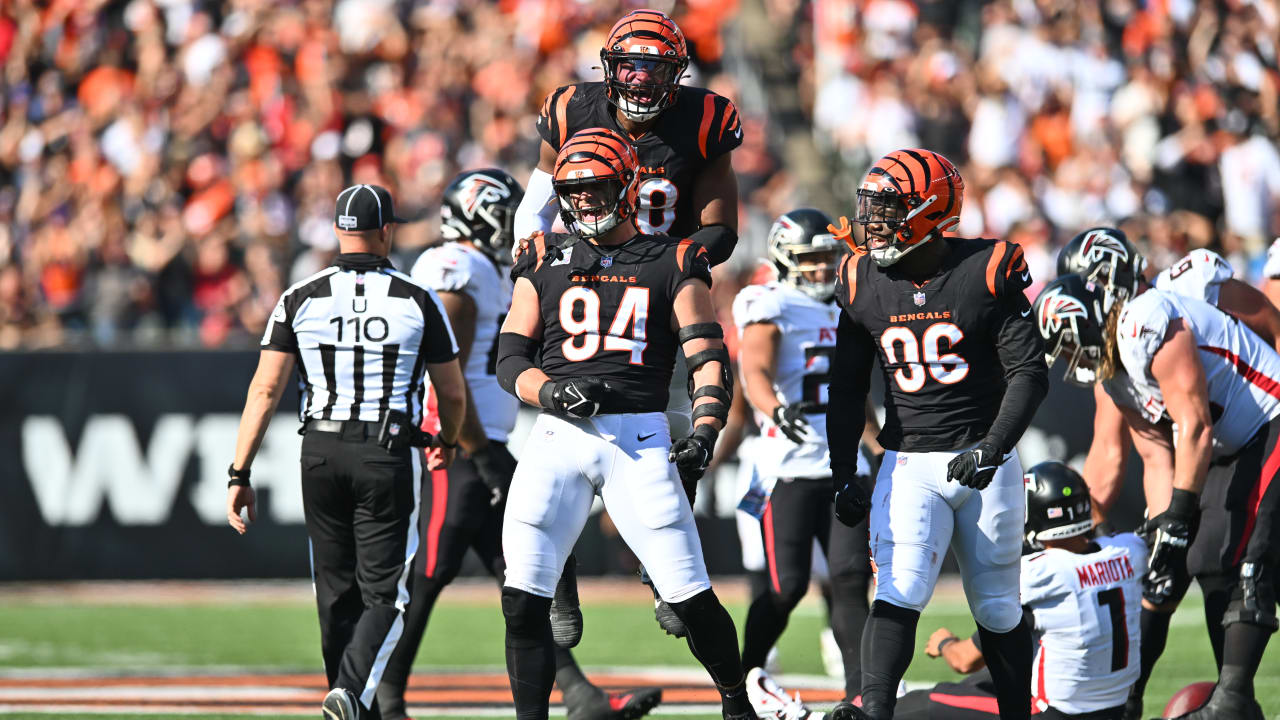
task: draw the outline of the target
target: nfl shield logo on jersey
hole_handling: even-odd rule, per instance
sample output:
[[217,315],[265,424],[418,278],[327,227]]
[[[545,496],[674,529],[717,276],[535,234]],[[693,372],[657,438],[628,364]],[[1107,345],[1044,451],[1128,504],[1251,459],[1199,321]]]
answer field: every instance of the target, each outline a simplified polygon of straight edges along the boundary
[[608,268],[612,266],[613,262],[613,256],[603,256],[600,260],[600,264],[601,268]]
[[926,301],[926,295],[923,291],[914,292],[913,299],[915,306],[923,306]]

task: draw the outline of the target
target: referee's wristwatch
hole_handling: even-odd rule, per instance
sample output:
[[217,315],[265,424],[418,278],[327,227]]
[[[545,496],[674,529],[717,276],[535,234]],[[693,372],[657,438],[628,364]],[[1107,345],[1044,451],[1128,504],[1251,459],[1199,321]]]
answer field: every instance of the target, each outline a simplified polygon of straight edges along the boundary
[[228,487],[241,486],[250,487],[250,468],[236,469],[233,461],[228,468],[228,477],[229,475]]

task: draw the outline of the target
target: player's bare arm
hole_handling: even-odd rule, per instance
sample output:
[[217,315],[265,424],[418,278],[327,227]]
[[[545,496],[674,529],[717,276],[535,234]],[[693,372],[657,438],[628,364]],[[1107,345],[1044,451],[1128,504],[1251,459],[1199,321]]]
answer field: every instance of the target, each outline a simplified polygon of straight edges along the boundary
[[1145,419],[1138,411],[1121,406],[1119,410],[1128,429],[1128,435],[1143,464],[1143,486],[1148,511],[1153,517],[1168,508],[1174,473],[1174,451],[1173,436],[1168,422],[1153,423]]
[[[438,295],[445,310],[459,347],[458,362],[460,367],[466,367],[474,341],[476,318],[476,305],[471,296],[461,292],[439,292]],[[469,386],[464,383],[466,398],[466,410],[457,442],[468,455],[488,447],[488,440],[473,401]]]
[[986,663],[981,651],[971,637],[962,639],[956,636],[944,626],[935,631],[931,636],[925,646],[925,652],[928,657],[941,658],[956,672],[964,674],[971,674],[985,667]]
[[775,323],[758,322],[749,324],[743,329],[739,350],[739,362],[745,397],[757,411],[771,417],[781,405],[774,386],[777,369],[777,359],[781,338],[781,331]]
[[738,186],[735,173],[732,168],[730,153],[725,153],[710,162],[697,177],[693,189],[693,208],[700,208],[700,228],[690,236],[707,248],[712,265],[720,264],[729,258],[737,242]]
[[[727,353],[723,358],[711,359],[692,371],[694,391],[704,388],[719,388],[724,391],[722,400],[710,392],[693,400],[694,426],[709,425],[718,431],[724,427],[727,417],[730,388],[726,387],[725,379],[728,375]],[[709,289],[701,280],[690,279],[683,282],[677,291],[673,306],[673,329],[691,328],[700,325],[717,323]],[[702,353],[725,353],[724,341],[707,334],[692,337],[681,344],[687,358],[692,358]],[[723,404],[724,416],[707,414],[699,417],[698,408]]]
[[1128,452],[1131,446],[1124,416],[1111,398],[1100,385],[1093,385],[1095,410],[1092,440],[1084,463],[1083,474],[1090,491],[1095,522],[1102,522],[1118,496],[1124,476]]
[[1220,287],[1217,305],[1220,309],[1237,318],[1261,338],[1280,352],[1280,311],[1265,294],[1252,286],[1233,278],[1226,281]]
[[522,277],[515,280],[511,308],[502,326],[499,342],[499,368],[521,363],[521,356],[528,360],[528,367],[521,369],[514,379],[518,398],[533,407],[541,407],[538,398],[541,387],[549,381],[549,377],[539,368],[533,365],[533,358],[542,337],[543,330],[538,293],[536,289],[528,279]]
[[[294,364],[294,356],[290,353],[263,349],[260,353],[259,364],[251,381],[238,430],[236,446],[232,469],[247,471],[254,458],[292,372]],[[227,505],[228,522],[238,533],[245,534],[248,524],[256,521],[255,492],[251,485],[232,485],[228,488]],[[241,515],[241,510],[247,510],[247,522]]]
[[1198,357],[1194,336],[1181,319],[1171,321],[1163,344],[1153,357],[1151,372],[1161,389],[1167,412],[1177,428],[1173,489],[1200,494],[1211,456],[1212,444],[1212,421],[1209,409],[1208,391],[1203,367]]
[[433,439],[431,447],[433,451],[438,453],[439,461],[435,468],[447,467],[451,463],[467,410],[468,398],[466,385],[461,366],[457,358],[443,363],[426,363],[426,371],[436,395],[439,419],[441,427],[440,431]]

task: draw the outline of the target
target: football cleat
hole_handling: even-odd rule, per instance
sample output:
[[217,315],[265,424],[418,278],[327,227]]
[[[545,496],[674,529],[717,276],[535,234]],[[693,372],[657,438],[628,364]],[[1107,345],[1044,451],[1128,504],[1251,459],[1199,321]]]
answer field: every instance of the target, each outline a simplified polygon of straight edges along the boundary
[[654,597],[654,614],[657,622],[667,634],[679,638],[687,637],[687,629],[684,623],[666,601],[662,599],[642,566],[641,571],[641,581],[651,589]]
[[836,705],[833,709],[823,720],[870,720],[869,716],[860,708],[848,702],[843,702]]
[[550,617],[553,639],[557,647],[564,649],[574,648],[580,641],[583,633],[583,620],[577,591],[576,568],[576,559],[571,553],[567,559],[553,596],[550,611]]
[[1254,697],[1227,690],[1221,686],[1216,686],[1207,703],[1201,707],[1176,717],[1172,720],[1265,720],[1265,715]]
[[607,692],[596,690],[591,700],[573,704],[567,708],[567,720],[635,720],[646,715],[662,702],[662,690],[658,688],[641,688],[622,692]]
[[793,698],[766,672],[760,668],[753,668],[747,674],[746,685],[747,693],[752,707],[760,717],[780,718],[784,712],[788,712],[787,718],[808,718],[809,712],[797,695]]
[[328,692],[323,701],[322,708],[324,720],[359,720],[361,706],[355,694],[343,688],[334,688]]

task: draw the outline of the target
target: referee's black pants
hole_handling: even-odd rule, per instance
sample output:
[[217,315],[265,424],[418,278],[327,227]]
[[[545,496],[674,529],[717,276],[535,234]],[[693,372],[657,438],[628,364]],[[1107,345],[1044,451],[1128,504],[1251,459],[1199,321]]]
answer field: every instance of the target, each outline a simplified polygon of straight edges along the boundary
[[341,687],[356,693],[366,709],[373,709],[375,694],[388,658],[403,631],[403,613],[410,599],[408,581],[418,543],[416,528],[422,461],[421,450],[407,449],[392,453],[376,445],[374,435],[363,423],[346,424],[342,433],[308,431],[302,443],[302,489],[320,627],[323,659],[330,688]]

